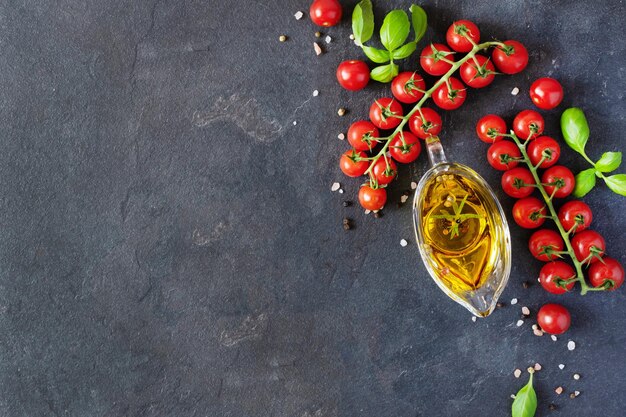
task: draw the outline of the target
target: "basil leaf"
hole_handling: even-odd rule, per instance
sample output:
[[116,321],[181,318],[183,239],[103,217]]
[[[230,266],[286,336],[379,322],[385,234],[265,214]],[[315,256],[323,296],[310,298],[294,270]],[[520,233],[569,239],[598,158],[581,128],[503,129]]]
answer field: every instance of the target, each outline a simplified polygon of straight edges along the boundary
[[569,108],[562,113],[561,120],[561,129],[565,140],[568,146],[580,154],[584,155],[584,149],[589,137],[589,128],[583,111],[579,108]]
[[387,14],[383,22],[380,32],[381,41],[387,50],[392,51],[401,46],[407,38],[410,30],[410,25],[407,14],[402,10],[394,10]]
[[376,63],[387,63],[390,59],[390,54],[388,51],[375,48],[363,45],[362,48],[367,57],[372,61]]
[[391,63],[390,64],[379,66],[373,69],[370,74],[371,78],[382,83],[387,83],[391,81],[398,73],[398,65]]
[[622,160],[622,156],[621,152],[605,152],[600,159],[596,162],[595,166],[597,170],[604,173],[611,172],[617,169],[620,165]]
[[532,385],[533,374],[530,374],[529,382],[519,390],[512,405],[512,417],[534,417],[537,406],[537,399],[536,394]]
[[610,189],[617,194],[624,196],[626,196],[626,174],[616,174],[618,175],[613,175],[605,178],[605,182]]
[[410,42],[392,52],[392,55],[394,59],[403,59],[408,57],[415,51],[416,47],[416,42]]
[[357,44],[361,45],[372,37],[374,28],[374,17],[372,9],[372,4],[370,0],[361,0],[355,7],[352,16],[352,30]]
[[575,187],[573,191],[573,195],[578,198],[582,197],[588,193],[595,185],[596,181],[595,168],[591,168],[586,170],[585,170],[578,173],[575,178]]
[[413,29],[415,33],[415,42],[417,43],[424,35],[427,29],[427,16],[424,10],[419,6],[414,4],[410,6],[410,11],[412,15],[412,19]]

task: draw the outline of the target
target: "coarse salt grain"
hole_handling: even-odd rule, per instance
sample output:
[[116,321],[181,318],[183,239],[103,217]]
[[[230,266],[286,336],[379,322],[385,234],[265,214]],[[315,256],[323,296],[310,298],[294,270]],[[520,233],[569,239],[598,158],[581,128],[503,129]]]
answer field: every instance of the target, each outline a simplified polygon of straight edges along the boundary
[[302,19],[302,18],[304,15],[305,14],[301,11],[297,11],[294,15],[294,18],[295,16],[296,20],[298,20]]
[[556,336],[555,335],[551,335],[551,339],[556,342],[558,340]]
[[537,324],[533,324],[532,327],[533,331],[534,330],[538,329],[538,325]]
[[521,375],[522,371],[520,369],[516,369],[515,368],[514,373],[515,378],[519,378]]
[[410,185],[412,190],[415,190],[417,187],[417,183],[415,182],[411,182],[411,184]]
[[580,375],[576,373],[573,375],[573,379],[575,380],[579,380],[580,379]]
[[402,247],[406,247],[408,243],[407,240],[403,239],[401,239],[400,244]]
[[341,195],[342,193],[343,195],[344,191],[343,189],[339,189],[338,191]]
[[560,364],[558,365],[559,369],[563,370],[565,367],[565,365],[564,364]]
[[321,53],[322,55],[322,50],[318,43],[316,42],[314,42],[313,45],[315,53],[319,56]]
[[542,366],[538,363],[537,362],[534,366],[534,368],[536,371],[540,371],[542,368]]
[[336,191],[340,189],[340,183],[336,182],[334,182],[331,187],[331,191]]
[[297,121],[293,121],[293,124],[294,126],[297,125]]
[[343,140],[345,139],[345,135],[344,133],[340,133],[339,135],[338,133],[338,139]]
[[534,329],[533,332],[535,336],[543,336],[544,332],[542,330],[538,329]]
[[318,90],[314,90],[312,94],[313,94],[314,98],[315,97],[319,95],[319,91]]
[[477,318],[474,316],[472,316],[471,320],[474,322],[476,322]]
[[406,195],[402,195],[400,199],[401,203],[405,203],[408,199],[410,197]]
[[580,395],[580,391],[576,390],[575,392],[574,390],[574,396],[576,397]]
[[520,88],[516,87],[511,91],[511,94],[515,96],[516,95],[518,95],[520,90],[518,89]]
[[516,324],[517,326],[518,327],[519,327],[523,325],[524,321],[520,319],[521,320],[518,320]]
[[366,208],[365,213],[366,215],[371,213],[371,210],[367,209]]
[[524,306],[521,310],[523,315],[527,316],[530,315],[530,311],[528,307]]
[[576,346],[575,342],[570,340],[567,344],[567,348],[569,351],[573,351],[576,347]]
[[353,40],[355,39],[354,34],[350,34],[349,37],[352,41]]
[[562,394],[563,390],[564,389],[560,386],[555,389],[555,393],[558,395]]
[[332,39],[328,34],[325,38],[325,41],[328,45],[332,40]]
[[512,305],[514,305],[518,303],[518,299],[517,298],[513,298],[510,303]]

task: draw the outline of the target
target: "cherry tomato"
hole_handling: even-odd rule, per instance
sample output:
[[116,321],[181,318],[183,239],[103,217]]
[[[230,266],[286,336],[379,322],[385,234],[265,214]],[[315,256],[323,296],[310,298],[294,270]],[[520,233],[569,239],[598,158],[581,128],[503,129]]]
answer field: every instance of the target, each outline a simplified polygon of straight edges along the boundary
[[402,120],[403,112],[401,104],[397,101],[391,98],[385,98],[387,97],[376,100],[370,107],[369,114],[370,119],[375,126],[381,129],[392,129],[398,126]]
[[561,305],[552,303],[550,304],[546,304],[541,307],[537,314],[537,321],[542,330],[550,334],[557,335],[565,333],[569,329],[571,322],[571,317],[569,311]]
[[340,161],[340,167],[344,174],[350,177],[357,177],[363,175],[369,166],[369,161],[365,160],[361,160],[361,158],[367,158],[367,155],[363,152],[352,150],[348,150],[341,156]]
[[[575,186],[575,178],[570,169],[560,165],[556,165],[545,170],[541,178],[541,180],[548,195],[552,195],[557,198],[563,198],[571,194]],[[555,184],[553,185],[544,185],[546,184]]]
[[501,186],[506,194],[514,198],[523,198],[532,194],[535,189],[534,185],[535,181],[531,172],[527,168],[521,167],[516,167],[504,172],[501,181]]
[[454,77],[450,77],[447,83],[444,83],[437,88],[433,94],[432,98],[436,105],[445,110],[453,110],[459,108],[464,102],[466,98],[466,90],[461,81]]
[[460,66],[460,76],[464,83],[470,87],[475,88],[482,88],[490,84],[495,79],[495,69],[491,61],[487,57],[480,55],[475,55],[475,58],[478,64],[473,60],[469,60]]
[[536,79],[536,81],[530,86],[530,98],[537,107],[544,110],[551,110],[558,106],[562,101],[564,94],[562,86],[557,80],[547,77]]
[[348,141],[353,148],[358,151],[365,151],[370,150],[379,143],[374,138],[379,138],[379,130],[369,121],[362,120],[352,123],[347,134]]
[[383,157],[377,160],[372,170],[375,178],[379,185],[384,185],[388,184],[393,181],[397,174],[397,166],[391,158]]
[[480,140],[487,143],[493,143],[502,139],[503,137],[498,134],[507,134],[507,129],[506,122],[499,116],[492,114],[488,114],[480,119],[476,127],[477,134]]
[[524,110],[515,117],[513,124],[513,130],[520,140],[530,140],[538,136],[543,132],[545,124],[543,117],[535,111],[531,110]]
[[593,218],[592,212],[589,206],[583,202],[578,200],[574,200],[566,203],[561,207],[558,213],[558,218],[565,230],[574,233],[580,232],[588,228]]
[[453,52],[443,44],[431,44],[422,50],[420,58],[420,64],[426,73],[435,76],[443,75],[452,67],[451,63],[444,61],[445,60],[452,62],[454,62]]
[[541,286],[548,292],[554,294],[562,294],[571,290],[574,286],[575,282],[570,282],[565,285],[562,281],[569,279],[576,276],[574,269],[567,263],[561,261],[547,262],[540,270],[539,279]]
[[541,229],[532,234],[529,240],[529,249],[532,255],[537,259],[544,262],[554,261],[554,260],[561,256],[552,252],[564,251],[564,243],[562,238],[559,233],[549,229]]
[[517,201],[513,207],[513,217],[515,222],[522,228],[531,229],[539,227],[545,222],[546,209],[543,202],[536,198],[531,196],[532,197],[526,197]]
[[368,66],[365,62],[358,60],[350,60],[340,63],[337,69],[336,76],[339,83],[345,89],[352,91],[357,91],[363,89],[368,84],[370,77],[370,71]]
[[529,158],[533,165],[537,166],[543,157],[544,159],[539,168],[548,168],[556,164],[560,156],[560,146],[557,141],[550,137],[546,136],[540,136],[533,140],[528,146],[527,151]]
[[519,164],[517,158],[521,158],[521,153],[518,147],[513,142],[502,140],[492,144],[488,150],[487,157],[488,162],[494,169],[504,171],[515,167]]
[[423,97],[426,87],[423,78],[416,72],[401,72],[393,80],[391,84],[392,95],[400,102],[409,104],[414,103]]
[[604,255],[606,248],[605,240],[598,232],[587,229],[575,234],[571,240],[571,243],[576,257],[579,262],[584,262],[588,264],[592,264],[598,262],[600,257]]
[[367,210],[379,210],[383,208],[386,202],[387,196],[386,190],[383,188],[373,188],[369,185],[363,185],[360,189],[358,195],[359,201],[362,207]]
[[421,115],[419,111],[411,116],[408,122],[411,132],[421,139],[425,139],[431,136],[436,136],[441,132],[442,126],[442,120],[438,113],[431,109],[426,107],[421,108]]
[[499,71],[506,74],[515,74],[520,72],[528,65],[528,53],[525,47],[520,42],[512,40],[504,41],[504,46],[499,46],[495,48],[492,54],[492,58]]
[[338,0],[314,0],[310,7],[310,15],[312,22],[319,26],[328,27],[336,25],[341,20],[342,14],[342,7]]
[[397,134],[392,140],[389,146],[389,151],[392,158],[401,163],[411,163],[417,159],[421,151],[421,145],[418,138],[410,132],[403,131]]
[[[449,28],[446,34],[446,40],[449,46],[454,50],[458,52],[469,52],[475,44],[479,43],[480,39],[480,32],[477,26],[473,22],[466,20],[460,20],[453,23]],[[468,38],[472,40],[471,42]]]
[[624,269],[618,261],[609,257],[604,257],[602,262],[597,262],[590,266],[588,273],[588,275],[591,285],[598,288],[608,282],[608,290],[612,291],[620,287],[624,281]]

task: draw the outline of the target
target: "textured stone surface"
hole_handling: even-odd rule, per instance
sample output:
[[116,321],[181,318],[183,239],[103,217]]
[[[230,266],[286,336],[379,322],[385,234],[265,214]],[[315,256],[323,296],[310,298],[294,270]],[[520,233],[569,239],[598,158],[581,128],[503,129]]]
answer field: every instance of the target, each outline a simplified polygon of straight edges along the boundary
[[[540,267],[525,249],[529,232],[512,227],[515,257],[512,278],[502,300],[518,297],[520,302],[473,324],[465,310],[447,299],[426,274],[415,248],[409,207],[389,204],[382,219],[367,218],[358,207],[342,208],[341,201],[354,198],[359,182],[342,177],[335,162],[347,144],[336,139],[352,121],[365,116],[369,103],[387,91],[377,84],[358,94],[342,91],[333,78],[338,61],[363,57],[349,40],[349,21],[323,32],[334,38],[318,58],[312,48],[316,29],[307,18],[297,21],[292,14],[309,7],[306,1],[77,1],[0,1],[0,118],[2,149],[0,156],[0,416],[284,416],[307,417],[372,416],[387,417],[508,415],[512,394],[524,383],[512,376],[514,369],[542,363],[536,383],[540,401],[538,416],[546,416],[549,402],[557,402],[562,416],[623,415],[626,332],[626,293],[550,296],[535,285],[524,291],[522,281],[534,281]],[[474,139],[473,128],[478,116],[494,111],[511,119],[517,111],[531,105],[526,91],[533,79],[547,74],[560,78],[566,90],[565,105],[578,105],[586,110],[593,133],[589,150],[593,158],[605,150],[626,150],[624,8],[621,1],[517,1],[501,2],[441,1],[425,3],[431,24],[426,38],[440,40],[452,20],[464,17],[478,22],[485,38],[520,39],[531,49],[531,67],[521,75],[501,78],[480,94],[472,91],[463,109],[445,115],[443,136],[449,158],[472,165],[495,186],[500,176],[484,163],[485,146]],[[594,227],[609,241],[609,253],[625,262],[623,200],[600,186],[586,199],[596,214]],[[559,299],[572,310],[574,326],[556,342],[531,334],[532,319],[516,328],[522,305],[534,312],[545,302]],[[428,166],[425,158],[401,170],[401,180],[389,189],[392,204]],[[562,160],[578,171],[586,166],[580,157],[565,149]],[[558,112],[547,112],[548,133],[558,137]],[[583,393],[574,400],[553,394],[558,385]],[[343,232],[341,218],[353,217],[356,230]],[[330,193],[332,182],[340,180],[346,194]],[[335,115],[340,105],[350,110],[344,118]],[[576,351],[566,351],[569,339],[577,341]],[[417,68],[415,55],[402,68]],[[498,191],[508,212],[513,203]],[[516,86],[522,90],[516,98],[509,93]],[[286,34],[290,40],[279,44],[278,35]],[[573,382],[573,371],[584,377]]]

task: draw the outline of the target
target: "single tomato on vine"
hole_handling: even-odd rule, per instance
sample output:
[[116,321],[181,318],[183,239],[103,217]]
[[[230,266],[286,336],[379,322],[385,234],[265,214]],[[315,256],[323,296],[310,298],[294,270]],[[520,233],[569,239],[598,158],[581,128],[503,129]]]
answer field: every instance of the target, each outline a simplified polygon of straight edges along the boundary
[[547,262],[541,269],[539,276],[539,281],[542,287],[548,292],[554,294],[562,294],[569,291],[574,287],[575,283],[574,281],[566,283],[564,282],[576,276],[574,269],[567,263],[560,261]]
[[589,206],[584,202],[577,200],[573,200],[566,203],[559,209],[558,218],[565,230],[574,234],[582,231],[588,228],[592,221],[593,215]]
[[411,132],[421,139],[425,139],[431,136],[436,136],[441,132],[442,126],[442,120],[437,112],[427,107],[424,107],[410,117],[408,124]]
[[618,261],[609,257],[604,257],[602,262],[597,262],[591,265],[588,272],[589,281],[593,287],[600,287],[607,284],[607,290],[612,291],[620,287],[624,281],[624,269]]
[[[534,166],[538,166],[539,162],[541,163],[538,168],[548,168],[556,164],[560,156],[560,146],[557,141],[550,137],[546,136],[540,136],[529,143],[527,150],[528,155],[531,162]],[[543,159],[543,162],[540,161]]]
[[504,172],[501,181],[501,186],[506,194],[514,198],[523,198],[532,194],[535,189],[535,181],[531,171],[524,167],[516,167]]
[[410,132],[403,131],[396,134],[389,145],[389,151],[392,158],[401,163],[411,163],[417,159],[421,151],[421,145],[418,138]]
[[353,150],[348,150],[341,156],[340,161],[340,168],[344,174],[350,177],[357,177],[363,175],[369,166],[369,161],[363,158],[367,158],[367,156],[364,152]]
[[452,24],[447,31],[446,36],[446,40],[449,46],[454,50],[458,52],[469,52],[475,44],[479,43],[480,39],[480,32],[477,26],[472,22],[468,20],[459,20]]
[[396,100],[385,97],[374,101],[369,110],[369,116],[372,123],[377,127],[381,129],[392,129],[398,126],[402,120],[403,112],[401,104]]
[[567,167],[560,165],[556,165],[545,170],[541,178],[541,180],[548,195],[558,198],[564,198],[571,194],[575,186],[575,178],[573,173]]
[[505,121],[500,116],[492,114],[488,114],[480,119],[476,127],[477,134],[480,140],[487,143],[493,143],[502,140],[502,134],[507,134],[507,126]]
[[417,72],[401,72],[393,80],[391,84],[392,95],[400,102],[408,104],[414,103],[423,97],[426,87],[424,80]]
[[493,61],[500,72],[507,74],[515,74],[520,72],[528,65],[528,53],[525,47],[519,41],[509,40],[502,43],[504,44],[495,48],[492,54]]
[[464,102],[466,98],[466,89],[462,82],[456,78],[450,77],[447,82],[441,84],[434,92],[432,98],[436,105],[445,110],[453,110],[459,108]]
[[310,7],[309,11],[311,19],[316,25],[326,27],[334,26],[341,20],[342,14],[342,7],[338,0],[314,0]]
[[474,56],[475,60],[469,60],[460,66],[460,76],[464,83],[470,87],[475,88],[483,88],[490,84],[495,79],[495,69],[493,63],[486,57],[478,54]]
[[559,252],[564,250],[564,243],[560,234],[550,229],[542,229],[534,232],[530,237],[528,246],[531,253],[538,260],[545,262],[553,261],[561,256],[559,254],[553,252]]
[[364,120],[355,122],[349,127],[347,135],[348,141],[353,148],[358,151],[365,151],[370,150],[379,143],[374,139],[379,137],[379,130],[371,122]]
[[534,197],[526,197],[519,200],[513,205],[513,219],[521,228],[531,229],[539,227],[545,222],[546,208],[543,202]]
[[530,86],[530,97],[533,103],[539,108],[545,110],[549,110],[553,109],[559,105],[563,99],[564,94],[562,86],[557,80],[547,77],[536,79],[536,81]]
[[376,210],[381,210],[384,206],[386,202],[387,196],[386,190],[383,188],[374,188],[370,185],[364,185],[360,187],[358,195],[359,201],[361,205],[364,209],[373,211]]
[[522,157],[520,150],[513,142],[502,140],[492,144],[488,150],[487,155],[487,159],[489,163],[494,169],[504,171],[516,167],[518,164],[518,160]]
[[542,330],[550,334],[557,335],[565,333],[569,328],[571,324],[571,317],[569,311],[561,305],[552,303],[554,304],[546,304],[540,308],[537,314],[537,321]]
[[336,76],[339,83],[345,89],[352,91],[357,91],[363,89],[368,84],[370,77],[370,71],[368,66],[365,62],[358,60],[350,60],[341,62],[337,69]]
[[373,167],[372,171],[374,176],[376,180],[379,185],[384,185],[388,184],[393,181],[397,174],[397,167],[393,160],[384,156],[377,160]]
[[454,61],[453,53],[449,48],[442,44],[431,44],[422,50],[420,58],[420,64],[426,73],[435,76],[439,76],[444,74],[451,68]]
[[545,125],[544,119],[538,112],[531,110],[524,110],[515,117],[513,124],[513,130],[521,141],[533,139],[538,136],[543,132]]
[[598,232],[587,229],[574,235],[571,241],[575,256],[579,262],[584,262],[587,264],[593,264],[599,261],[603,256],[606,250],[606,244],[604,239]]

